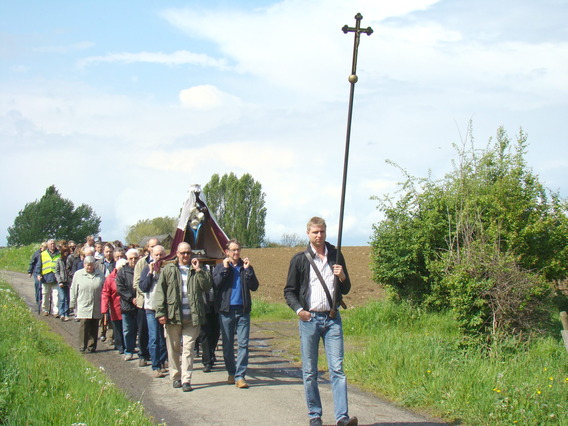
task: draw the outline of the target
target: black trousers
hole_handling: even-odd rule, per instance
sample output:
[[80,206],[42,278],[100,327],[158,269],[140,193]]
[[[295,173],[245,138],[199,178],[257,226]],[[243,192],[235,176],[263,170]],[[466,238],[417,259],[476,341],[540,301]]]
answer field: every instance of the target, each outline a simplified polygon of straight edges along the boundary
[[79,334],[79,340],[80,348],[83,352],[86,349],[91,351],[96,350],[97,346],[98,334],[99,319],[80,319]]
[[202,347],[202,362],[204,366],[213,366],[213,362],[215,354],[215,350],[220,336],[220,330],[219,315],[214,312],[206,314],[206,323],[201,325],[199,340]]

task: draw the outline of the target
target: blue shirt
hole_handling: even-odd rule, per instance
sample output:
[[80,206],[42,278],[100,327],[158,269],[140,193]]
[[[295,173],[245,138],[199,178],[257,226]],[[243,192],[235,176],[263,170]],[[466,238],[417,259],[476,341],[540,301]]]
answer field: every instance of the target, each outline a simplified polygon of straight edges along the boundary
[[242,286],[240,273],[242,266],[234,266],[231,264],[230,266],[233,270],[233,279],[231,296],[230,303],[231,306],[243,306],[242,290]]

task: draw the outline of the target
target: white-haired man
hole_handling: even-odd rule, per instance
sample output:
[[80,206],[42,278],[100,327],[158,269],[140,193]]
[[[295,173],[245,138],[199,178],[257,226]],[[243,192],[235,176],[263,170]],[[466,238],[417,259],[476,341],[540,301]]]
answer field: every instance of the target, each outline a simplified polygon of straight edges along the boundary
[[159,242],[157,238],[154,237],[149,239],[146,247],[149,254],[140,258],[136,264],[133,277],[133,286],[136,292],[136,304],[138,308],[137,315],[137,321],[138,333],[137,333],[139,349],[139,366],[143,367],[146,366],[151,357],[149,349],[149,331],[147,321],[146,312],[144,308],[145,298],[144,292],[140,291],[139,287],[142,270],[155,260],[152,256],[153,248],[157,246]]
[[[148,332],[148,348],[152,365],[153,376],[157,378],[165,377],[165,370],[164,366],[167,360],[167,352],[164,331],[164,327],[155,317],[155,308],[154,304],[155,294],[162,266],[161,259],[166,255],[164,247],[160,245],[153,246],[151,254],[153,261],[142,269],[138,290],[144,293],[142,308],[144,308],[147,322]],[[137,266],[142,262],[138,261]]]
[[57,261],[60,257],[60,254],[56,246],[54,238],[47,241],[47,249],[41,252],[40,258],[41,262],[39,266],[40,270],[38,275],[38,279],[42,284],[42,310],[44,315],[48,316],[50,312],[50,302],[51,304],[51,312],[55,317],[59,318],[58,307],[58,286],[55,275],[55,270]]

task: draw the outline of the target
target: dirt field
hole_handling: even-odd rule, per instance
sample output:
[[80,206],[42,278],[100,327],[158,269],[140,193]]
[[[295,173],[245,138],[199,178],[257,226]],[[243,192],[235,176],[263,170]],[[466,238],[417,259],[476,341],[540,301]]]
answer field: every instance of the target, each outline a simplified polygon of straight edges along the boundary
[[[249,257],[259,279],[261,287],[258,292],[258,296],[269,302],[284,302],[283,292],[290,260],[293,255],[303,249],[286,247],[282,248],[243,249],[242,257]],[[370,246],[356,246],[352,247],[343,247],[342,252],[346,259],[348,271],[352,282],[351,292],[343,299],[350,308],[360,306],[371,300],[376,300],[384,297],[384,291],[382,287],[372,281],[370,267]]]

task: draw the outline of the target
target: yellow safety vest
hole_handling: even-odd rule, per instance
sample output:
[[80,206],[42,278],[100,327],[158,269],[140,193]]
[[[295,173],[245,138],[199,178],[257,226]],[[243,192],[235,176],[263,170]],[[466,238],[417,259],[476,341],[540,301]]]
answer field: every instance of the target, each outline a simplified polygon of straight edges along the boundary
[[49,273],[54,273],[55,271],[57,260],[61,257],[59,252],[52,256],[46,248],[41,254],[41,263],[42,261],[41,276],[46,275]]

